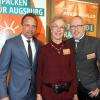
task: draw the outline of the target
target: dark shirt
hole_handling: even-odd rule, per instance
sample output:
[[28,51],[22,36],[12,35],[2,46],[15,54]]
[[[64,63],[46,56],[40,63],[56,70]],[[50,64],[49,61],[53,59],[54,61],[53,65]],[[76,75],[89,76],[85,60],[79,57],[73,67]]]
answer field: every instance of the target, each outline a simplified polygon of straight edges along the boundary
[[[76,66],[75,59],[72,47],[68,45],[69,46],[65,46],[64,43],[59,44],[55,44],[55,43],[51,41],[51,42],[44,46],[40,49],[38,62],[37,75],[37,83],[36,85],[37,89],[37,93],[40,93],[41,95],[41,90],[43,82],[44,83],[55,83],[60,84],[64,82],[71,81],[72,81],[72,91],[75,92],[76,92],[77,88],[76,90]],[[60,54],[58,53],[59,51],[60,53]]]

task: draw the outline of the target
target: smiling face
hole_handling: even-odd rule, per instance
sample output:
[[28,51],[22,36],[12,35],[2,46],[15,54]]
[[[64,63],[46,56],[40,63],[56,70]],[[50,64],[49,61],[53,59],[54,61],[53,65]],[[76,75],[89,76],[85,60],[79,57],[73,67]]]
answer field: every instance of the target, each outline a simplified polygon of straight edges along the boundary
[[33,37],[33,36],[36,31],[37,27],[37,23],[35,19],[32,17],[28,16],[24,18],[22,25],[22,33],[25,37],[29,39]]
[[64,20],[60,19],[56,19],[58,20],[55,20],[52,24],[50,28],[51,28],[51,37],[52,41],[59,41],[57,42],[62,41],[63,37],[64,34],[66,30],[66,26]]
[[85,27],[83,21],[80,17],[75,17],[71,20],[70,29],[71,33],[75,39],[79,39],[78,40],[84,35],[85,31]]

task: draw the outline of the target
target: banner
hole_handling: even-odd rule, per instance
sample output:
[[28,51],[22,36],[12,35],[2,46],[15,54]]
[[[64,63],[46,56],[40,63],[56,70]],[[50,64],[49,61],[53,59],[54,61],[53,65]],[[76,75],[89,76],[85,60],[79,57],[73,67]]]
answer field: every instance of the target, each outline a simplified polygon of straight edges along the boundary
[[[72,17],[75,16],[79,15],[79,16],[83,17],[83,18],[85,21],[86,25],[86,29],[87,33],[85,34],[92,36],[96,36],[96,29],[97,19],[98,9],[98,5],[94,3],[90,3],[79,1],[81,2],[77,1],[62,0],[54,0],[54,11],[53,15],[62,15],[66,16],[67,22],[69,23]],[[70,28],[68,24],[68,28],[66,31],[65,37],[69,38],[72,37],[69,30],[70,30],[69,27]]]
[[41,0],[41,3],[40,0],[0,0],[0,51],[6,40],[7,39],[15,36],[21,33],[21,20],[22,16],[26,14],[27,13],[35,13],[33,14],[37,15],[38,21],[38,27],[37,31],[35,35],[35,37],[41,41],[43,43],[47,42],[46,41],[46,0]]

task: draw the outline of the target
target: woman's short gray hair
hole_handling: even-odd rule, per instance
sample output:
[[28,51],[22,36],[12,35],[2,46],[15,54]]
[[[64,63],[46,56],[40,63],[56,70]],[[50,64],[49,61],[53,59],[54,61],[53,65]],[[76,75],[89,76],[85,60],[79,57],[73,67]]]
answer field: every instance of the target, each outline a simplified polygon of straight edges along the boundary
[[61,20],[65,23],[65,27],[67,27],[67,21],[65,16],[56,16],[51,20],[50,25],[50,26],[57,20]]

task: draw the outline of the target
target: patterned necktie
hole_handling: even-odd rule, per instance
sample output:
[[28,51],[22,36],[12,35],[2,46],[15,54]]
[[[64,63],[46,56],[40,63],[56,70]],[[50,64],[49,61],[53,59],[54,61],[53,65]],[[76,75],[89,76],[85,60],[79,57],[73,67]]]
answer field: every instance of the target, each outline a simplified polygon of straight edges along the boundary
[[28,44],[28,48],[29,60],[30,64],[32,65],[32,52],[30,42],[30,40],[27,40]]

